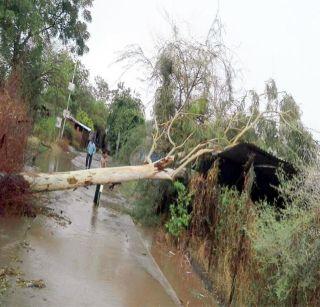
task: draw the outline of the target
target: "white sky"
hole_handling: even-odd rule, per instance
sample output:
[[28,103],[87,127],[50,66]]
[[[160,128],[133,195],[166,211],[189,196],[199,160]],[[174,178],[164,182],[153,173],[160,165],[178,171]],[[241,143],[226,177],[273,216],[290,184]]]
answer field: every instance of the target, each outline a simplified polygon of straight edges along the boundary
[[[225,27],[225,41],[228,47],[232,49],[236,55],[235,60],[236,67],[242,70],[238,84],[247,89],[255,89],[259,92],[263,91],[265,81],[274,77],[279,90],[285,90],[292,95],[301,107],[304,123],[310,128],[320,131],[320,102],[318,90],[320,86],[320,0],[220,0],[219,7],[220,17]],[[113,88],[120,81],[124,81],[129,86],[141,94],[142,99],[146,103],[150,94],[145,86],[139,79],[144,73],[136,69],[122,77],[123,67],[119,64],[111,64],[115,61],[118,52],[124,49],[127,45],[137,44],[150,51],[159,35],[165,36],[169,34],[170,28],[165,17],[165,10],[182,28],[189,29],[193,36],[201,38],[206,35],[217,11],[219,0],[94,0],[94,6],[92,10],[93,22],[88,26],[91,36],[89,43],[90,52],[83,57],[82,61],[90,71],[92,79],[96,75],[101,75]],[[315,136],[320,139],[320,133]]]

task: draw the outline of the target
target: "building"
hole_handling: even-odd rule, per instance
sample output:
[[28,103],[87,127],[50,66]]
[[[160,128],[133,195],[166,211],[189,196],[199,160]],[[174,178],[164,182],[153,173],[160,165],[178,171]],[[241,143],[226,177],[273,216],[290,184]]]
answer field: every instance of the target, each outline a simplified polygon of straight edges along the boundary
[[74,118],[73,116],[69,115],[67,115],[66,118],[67,122],[72,126],[78,135],[78,141],[81,147],[86,147],[90,136],[93,134],[92,129],[88,127]]

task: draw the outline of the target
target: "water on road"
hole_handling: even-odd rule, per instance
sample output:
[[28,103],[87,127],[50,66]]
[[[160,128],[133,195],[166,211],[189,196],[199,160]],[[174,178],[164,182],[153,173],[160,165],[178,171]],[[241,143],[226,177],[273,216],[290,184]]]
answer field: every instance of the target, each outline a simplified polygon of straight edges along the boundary
[[[24,288],[16,285],[17,276],[11,277],[10,282],[11,286],[0,299],[0,305],[7,306],[162,306],[175,306],[180,304],[177,295],[155,262],[130,217],[108,208],[108,198],[106,194],[102,197],[100,207],[94,207],[93,200],[95,187],[74,190],[53,192],[42,196],[39,202],[48,207],[48,215],[38,215],[35,219],[25,218],[0,218],[0,267],[11,267],[22,273],[21,277],[27,280],[36,279],[42,279],[46,285],[44,289]],[[38,158],[37,165],[41,171],[65,171],[75,168],[71,162],[72,155],[47,153]],[[75,163],[79,168],[84,160],[83,155]]]

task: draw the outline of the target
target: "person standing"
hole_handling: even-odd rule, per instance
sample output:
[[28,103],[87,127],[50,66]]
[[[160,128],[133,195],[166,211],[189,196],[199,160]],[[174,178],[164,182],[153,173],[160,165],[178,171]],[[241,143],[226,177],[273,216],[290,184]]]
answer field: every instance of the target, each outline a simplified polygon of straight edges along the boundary
[[[103,150],[100,162],[100,167],[103,168],[107,167],[107,165],[109,158],[109,153],[107,149]],[[99,205],[100,197],[101,194],[103,189],[103,185],[99,184],[96,187],[96,189],[94,199],[94,203],[97,207]]]
[[92,141],[94,140],[90,140],[87,147],[86,165],[86,169],[90,169],[91,167],[92,160],[93,156],[96,151],[96,147],[94,142]]

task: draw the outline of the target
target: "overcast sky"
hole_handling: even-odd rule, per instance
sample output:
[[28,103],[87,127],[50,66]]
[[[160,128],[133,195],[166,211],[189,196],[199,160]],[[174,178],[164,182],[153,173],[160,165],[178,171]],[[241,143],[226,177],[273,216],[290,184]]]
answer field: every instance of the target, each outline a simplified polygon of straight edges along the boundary
[[[309,127],[316,130],[320,130],[320,103],[319,99],[320,77],[320,0],[219,0],[219,14],[225,28],[225,41],[228,47],[232,49],[235,54],[235,66],[241,70],[237,84],[247,89],[255,89],[259,92],[263,91],[265,81],[274,77],[279,90],[285,90],[294,96],[302,110],[304,123]],[[190,31],[194,36],[200,38],[206,35],[217,12],[218,6],[218,0],[94,0],[94,6],[92,10],[93,20],[89,27],[91,37],[89,43],[90,52],[83,57],[82,61],[90,71],[91,76],[100,75],[113,87],[121,80],[141,94],[142,99],[147,103],[150,93],[143,83],[138,81],[144,73],[136,69],[122,77],[123,67],[119,64],[111,65],[115,60],[118,52],[124,49],[127,45],[138,44],[148,51],[152,50],[156,40],[160,36],[165,36],[169,34],[170,28],[165,17],[165,11],[186,31]]]

